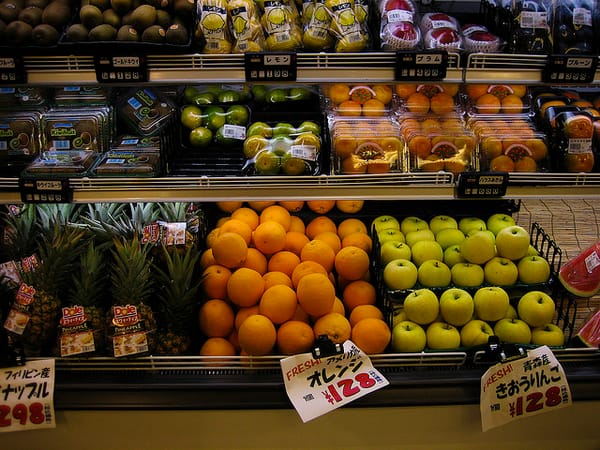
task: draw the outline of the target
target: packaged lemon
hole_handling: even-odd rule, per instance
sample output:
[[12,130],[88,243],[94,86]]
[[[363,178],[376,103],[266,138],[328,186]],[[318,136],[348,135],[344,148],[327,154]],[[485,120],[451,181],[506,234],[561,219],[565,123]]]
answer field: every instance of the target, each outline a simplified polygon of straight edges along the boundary
[[265,49],[265,40],[257,9],[253,0],[229,0],[227,6],[230,27],[233,40],[233,53],[240,53],[262,51]]
[[355,4],[354,0],[326,0],[325,4],[332,18],[331,26],[330,30],[335,36],[337,40],[335,46],[336,52],[358,52],[363,50],[367,47],[368,41],[368,34],[364,31],[362,26],[355,13]]
[[303,38],[303,44],[306,49],[317,51],[322,51],[333,47],[334,41],[333,35],[329,31],[331,26],[332,18],[328,10],[325,5],[325,0],[312,0],[312,7],[303,9],[305,14],[310,14],[310,16],[305,18]]
[[300,17],[294,0],[266,0],[262,2],[262,10],[261,23],[266,36],[266,49],[272,51],[291,51],[299,49],[302,45],[302,33],[300,25]]
[[197,28],[197,35],[202,38],[204,45],[203,53],[215,53],[217,54],[230,53],[232,49],[232,40],[229,31],[227,19],[227,0],[200,0],[198,4],[198,11],[200,19]]

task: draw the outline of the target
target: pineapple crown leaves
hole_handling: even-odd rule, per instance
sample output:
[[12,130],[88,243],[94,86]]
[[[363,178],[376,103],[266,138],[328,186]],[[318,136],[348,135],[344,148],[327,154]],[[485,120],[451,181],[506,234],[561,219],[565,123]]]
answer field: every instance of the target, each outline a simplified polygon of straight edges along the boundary
[[135,228],[126,208],[126,204],[110,203],[99,203],[97,204],[88,204],[86,213],[81,216],[80,221],[81,226],[88,228],[95,236],[97,240],[110,241],[116,237],[132,238],[135,233]]
[[52,228],[57,224],[63,226],[73,223],[76,223],[83,210],[83,206],[81,205],[66,203],[60,204],[36,204],[35,207],[37,211],[38,221],[42,229],[47,232],[52,232]]
[[71,284],[67,298],[69,303],[73,305],[77,304],[83,306],[103,306],[102,303],[106,296],[105,292],[108,285],[109,278],[109,274],[107,270],[106,253],[108,247],[107,243],[103,243],[97,246],[93,241],[89,241],[86,249],[80,254],[78,270],[74,272],[71,280]]
[[134,227],[135,232],[142,236],[144,227],[157,221],[160,216],[160,211],[157,206],[157,204],[153,202],[147,203],[129,203],[131,221]]
[[150,255],[151,247],[147,244],[141,244],[136,235],[131,239],[115,238],[113,241],[112,256],[113,256],[110,276],[113,292],[113,300],[115,304],[136,304],[145,303],[147,299],[151,296],[154,286],[152,274],[151,270],[152,262]]
[[9,260],[18,260],[34,253],[37,245],[36,238],[39,234],[40,230],[39,224],[37,219],[38,215],[35,205],[29,204],[24,204],[17,213],[11,210],[3,211],[0,218],[1,222],[1,228],[4,228],[4,233],[1,242],[1,254],[6,256]]

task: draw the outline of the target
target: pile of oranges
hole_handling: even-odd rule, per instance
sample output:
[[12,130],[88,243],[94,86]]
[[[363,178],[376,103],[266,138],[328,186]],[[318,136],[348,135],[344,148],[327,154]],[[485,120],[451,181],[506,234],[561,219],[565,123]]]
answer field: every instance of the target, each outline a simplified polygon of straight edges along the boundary
[[[376,289],[370,282],[370,259],[372,242],[366,224],[359,218],[348,216],[337,223],[326,214],[334,208],[349,214],[361,211],[363,202],[359,200],[310,200],[312,201],[250,202],[246,203],[222,202],[217,205],[227,213],[208,234],[201,262],[203,269],[203,299],[198,315],[200,330],[206,338],[200,350],[202,356],[237,356],[289,355],[311,351],[318,337],[325,335],[335,344],[350,339],[367,354],[383,353],[391,340],[391,331],[381,311],[376,305]],[[297,212],[309,207],[314,217],[305,223]]]
[[325,84],[324,89],[324,93],[331,103],[333,111],[339,115],[344,116],[360,116],[379,117],[387,115],[390,104],[393,98],[393,91],[391,87],[383,84],[365,85],[352,85],[341,83],[337,83],[329,86]]

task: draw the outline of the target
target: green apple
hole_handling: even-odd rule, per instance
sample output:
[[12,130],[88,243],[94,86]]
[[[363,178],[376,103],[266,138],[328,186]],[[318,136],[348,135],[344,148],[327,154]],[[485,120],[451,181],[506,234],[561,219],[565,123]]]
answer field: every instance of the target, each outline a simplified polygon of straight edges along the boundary
[[393,228],[387,228],[389,229],[384,229],[377,232],[377,237],[381,245],[382,244],[388,241],[398,241],[405,242],[405,237],[403,233],[399,229]]
[[427,229],[423,229],[419,230],[411,231],[405,234],[405,239],[407,243],[411,248],[416,242],[424,240],[435,241],[435,236],[431,230]]
[[460,251],[460,244],[455,244],[445,249],[443,259],[444,263],[450,267],[452,267],[456,264],[460,262],[466,262]]
[[427,325],[433,322],[437,319],[439,312],[439,301],[437,296],[432,290],[425,288],[421,288],[413,291],[406,296],[404,300],[403,306],[406,313],[407,319],[421,325]]
[[435,234],[435,240],[441,245],[444,250],[449,247],[453,245],[460,244],[465,238],[465,234],[457,228],[447,228],[441,230]]
[[492,322],[499,320],[505,317],[509,304],[509,297],[507,293],[502,287],[496,286],[487,286],[480,288],[474,293],[473,297],[476,315],[479,319]]
[[400,258],[391,261],[384,266],[383,277],[384,283],[387,288],[393,290],[404,290],[412,288],[417,283],[417,267],[409,260]]
[[201,126],[203,121],[202,114],[202,110],[198,106],[192,105],[187,105],[182,108],[180,115],[180,122],[182,125],[190,130]]
[[454,287],[445,290],[439,297],[440,309],[440,313],[445,322],[455,326],[462,326],[472,319],[474,311],[474,303],[471,294],[466,290]]
[[438,232],[444,229],[458,229],[458,224],[455,218],[448,215],[441,214],[435,216],[430,219],[429,224],[429,228],[437,235]]
[[496,235],[495,241],[498,255],[516,261],[527,255],[530,242],[530,236],[528,231],[519,225],[513,225],[501,229]]
[[398,323],[407,320],[406,313],[403,309],[396,309],[393,314],[392,321],[392,327],[396,326]]
[[526,322],[520,319],[516,319],[502,318],[494,326],[494,333],[501,342],[517,344],[529,344],[531,341],[532,335],[530,327]]
[[549,295],[542,291],[534,290],[526,293],[521,296],[517,304],[517,310],[519,318],[520,318],[532,327],[538,327],[551,322],[555,312],[555,302]]
[[517,265],[510,259],[499,256],[495,256],[486,262],[483,268],[485,282],[491,285],[506,286],[514,285],[518,279],[518,272]]
[[508,226],[516,225],[515,219],[511,216],[507,214],[503,213],[495,213],[488,217],[486,224],[487,229],[492,231],[496,236],[500,230]]
[[549,262],[541,256],[533,255],[526,255],[518,261],[517,265],[518,273],[518,279],[521,283],[528,284],[534,284],[545,283],[549,281],[551,270]]
[[416,216],[406,216],[400,223],[400,229],[405,235],[413,231],[426,230],[430,228],[428,222],[421,218]]
[[392,329],[391,348],[394,352],[405,353],[412,352],[419,352],[423,351],[426,345],[426,333],[422,326],[414,322],[407,320],[399,321]]
[[509,306],[505,315],[504,318],[518,318],[518,314],[516,308],[511,304],[509,304]]
[[482,231],[476,231],[468,234],[464,240],[460,244],[460,251],[466,261],[476,264],[484,264],[496,255],[495,242],[490,232],[484,230]]
[[425,287],[445,287],[450,285],[451,281],[451,270],[446,264],[439,260],[430,259],[423,262],[418,267],[418,280],[421,285]]
[[481,231],[487,229],[486,222],[481,218],[473,216],[468,216],[460,219],[458,223],[458,228],[466,235],[473,230]]
[[530,342],[535,345],[546,345],[552,347],[558,347],[563,346],[565,342],[565,338],[563,330],[558,326],[554,324],[549,323],[540,327],[536,327],[531,330],[532,337]]
[[432,323],[428,326],[426,331],[427,343],[427,347],[434,350],[455,349],[459,347],[461,342],[460,333],[456,327],[448,323],[437,321]]
[[394,217],[390,215],[381,215],[372,220],[371,226],[372,230],[374,228],[376,233],[382,230],[387,229],[400,229],[400,224],[398,220]]
[[462,346],[468,347],[487,344],[489,337],[494,335],[494,332],[489,323],[479,319],[472,319],[461,327],[460,333]]
[[484,271],[482,266],[478,264],[474,264],[466,262],[460,262],[455,264],[451,268],[451,282],[455,285],[461,287],[477,287],[482,285],[484,281]]
[[418,267],[425,261],[433,259],[441,261],[443,260],[443,250],[440,244],[435,241],[428,240],[416,241],[411,248],[412,258],[413,263]]
[[534,245],[530,244],[528,248],[527,256],[540,256],[540,254]]
[[380,259],[382,266],[384,266],[391,261],[395,259],[404,259],[411,260],[412,254],[410,247],[404,242],[399,240],[389,240],[381,244],[380,251]]

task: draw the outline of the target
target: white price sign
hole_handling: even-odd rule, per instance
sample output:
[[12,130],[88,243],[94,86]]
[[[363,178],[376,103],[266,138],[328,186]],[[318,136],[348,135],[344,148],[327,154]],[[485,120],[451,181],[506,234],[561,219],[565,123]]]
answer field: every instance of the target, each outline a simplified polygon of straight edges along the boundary
[[546,346],[542,346],[527,352],[526,357],[494,365],[486,371],[481,380],[480,410],[482,421],[482,430],[486,431],[513,421],[563,408],[572,404],[571,391],[564,370],[551,350]]
[[25,365],[0,369],[0,432],[7,432],[51,428],[55,428],[55,414],[53,401],[55,377],[55,363],[54,359],[28,361]]
[[285,385],[288,396],[303,422],[307,422],[390,384],[382,374],[374,368],[368,356],[349,340],[343,344],[343,353],[314,359],[311,353],[298,354],[281,360],[280,364]]

